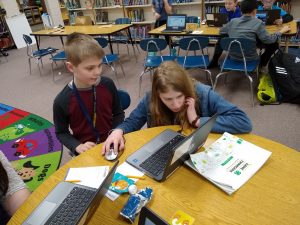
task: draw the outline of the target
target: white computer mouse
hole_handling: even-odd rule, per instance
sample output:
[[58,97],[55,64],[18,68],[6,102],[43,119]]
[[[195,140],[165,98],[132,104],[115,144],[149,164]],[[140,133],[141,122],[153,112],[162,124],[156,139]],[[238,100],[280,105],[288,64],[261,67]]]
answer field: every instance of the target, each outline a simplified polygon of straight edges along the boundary
[[113,148],[110,148],[110,150],[106,152],[105,157],[106,160],[111,161],[116,159],[118,155],[118,152],[116,155]]

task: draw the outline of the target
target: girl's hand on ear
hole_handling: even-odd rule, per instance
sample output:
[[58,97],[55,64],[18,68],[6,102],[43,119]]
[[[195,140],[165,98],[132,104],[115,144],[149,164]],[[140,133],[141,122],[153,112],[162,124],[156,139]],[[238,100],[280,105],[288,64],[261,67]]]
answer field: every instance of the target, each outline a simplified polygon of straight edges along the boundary
[[188,119],[190,123],[190,125],[197,116],[197,114],[195,108],[195,102],[194,98],[188,97],[187,97],[185,101],[185,103],[187,106],[187,113]]

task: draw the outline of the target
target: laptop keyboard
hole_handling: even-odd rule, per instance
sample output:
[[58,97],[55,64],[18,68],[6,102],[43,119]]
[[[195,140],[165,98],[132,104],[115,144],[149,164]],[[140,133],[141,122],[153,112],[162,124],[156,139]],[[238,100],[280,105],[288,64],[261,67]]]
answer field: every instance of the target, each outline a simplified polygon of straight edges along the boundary
[[170,151],[172,151],[177,144],[182,141],[185,137],[181,135],[178,135],[174,137],[174,138],[164,145],[157,151],[152,155],[140,164],[139,166],[147,171],[153,175],[157,176],[158,175],[163,172],[165,168],[168,161],[170,155]]
[[60,205],[54,212],[51,217],[47,220],[46,225],[73,224],[77,224],[78,221],[82,213],[85,209],[88,204],[95,194],[95,190],[90,190],[83,188],[78,187],[74,187],[69,194]]

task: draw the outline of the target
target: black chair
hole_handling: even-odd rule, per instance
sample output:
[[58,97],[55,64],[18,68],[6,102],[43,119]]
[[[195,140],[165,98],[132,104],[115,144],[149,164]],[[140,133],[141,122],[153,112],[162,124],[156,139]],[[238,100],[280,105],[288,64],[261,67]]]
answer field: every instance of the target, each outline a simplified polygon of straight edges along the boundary
[[129,107],[131,103],[131,99],[129,93],[127,91],[120,89],[116,90],[118,91],[118,95],[120,100],[121,106],[122,109],[125,110]]
[[[258,66],[260,61],[258,56],[258,59],[251,60],[247,60],[247,55],[249,55],[249,52],[252,53],[253,49],[256,49],[256,41],[250,39],[244,38],[231,38],[227,37],[221,39],[220,45],[223,50],[227,51],[226,55],[224,60],[218,62],[221,68],[219,73],[216,77],[213,89],[216,89],[217,83],[220,76],[225,75],[231,71],[243,71],[250,83],[250,87],[251,95],[252,106],[254,107],[253,86],[253,80],[249,73],[255,72],[258,80]],[[230,57],[230,55],[240,56],[241,58],[240,60]]]
[[35,59],[37,62],[40,75],[41,75],[41,72],[39,64],[40,62],[42,65],[43,68],[43,64],[42,59],[44,56],[51,55],[52,58],[53,56],[53,55],[58,49],[50,47],[41,49],[39,50],[33,51],[32,45],[32,40],[30,36],[25,34],[23,34],[23,38],[26,44],[27,48],[28,64],[29,62],[30,75],[31,73],[31,59]]
[[[209,63],[209,56],[206,54],[204,54],[204,49],[208,47],[209,42],[209,38],[207,37],[184,37],[186,38],[182,38],[179,42],[179,48],[185,51],[185,55],[183,56],[177,56],[177,61],[179,65],[186,69],[191,69],[196,68],[203,69],[206,73],[206,77],[207,79],[207,74],[209,75],[211,86],[213,86],[213,82],[212,77],[210,70],[206,69]],[[191,52],[195,53],[193,55],[189,55],[190,51]]]
[[[119,57],[117,54],[105,54],[104,58],[103,59],[103,64],[106,65],[112,69],[113,73],[114,73],[117,80],[119,83],[117,75],[117,71],[115,67],[115,63],[118,62],[120,66],[124,77],[125,77],[125,73]],[[100,37],[99,38],[95,38],[101,47],[104,48],[108,46],[108,42],[107,39]]]

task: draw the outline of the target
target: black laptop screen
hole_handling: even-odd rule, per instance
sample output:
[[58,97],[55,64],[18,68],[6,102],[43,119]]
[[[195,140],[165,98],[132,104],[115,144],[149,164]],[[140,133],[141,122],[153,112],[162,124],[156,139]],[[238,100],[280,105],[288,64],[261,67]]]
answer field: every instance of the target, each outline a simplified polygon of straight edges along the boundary
[[169,17],[168,15],[167,22],[167,28],[171,28],[170,27],[174,29],[185,29],[186,23],[186,16],[184,15],[170,15]]

